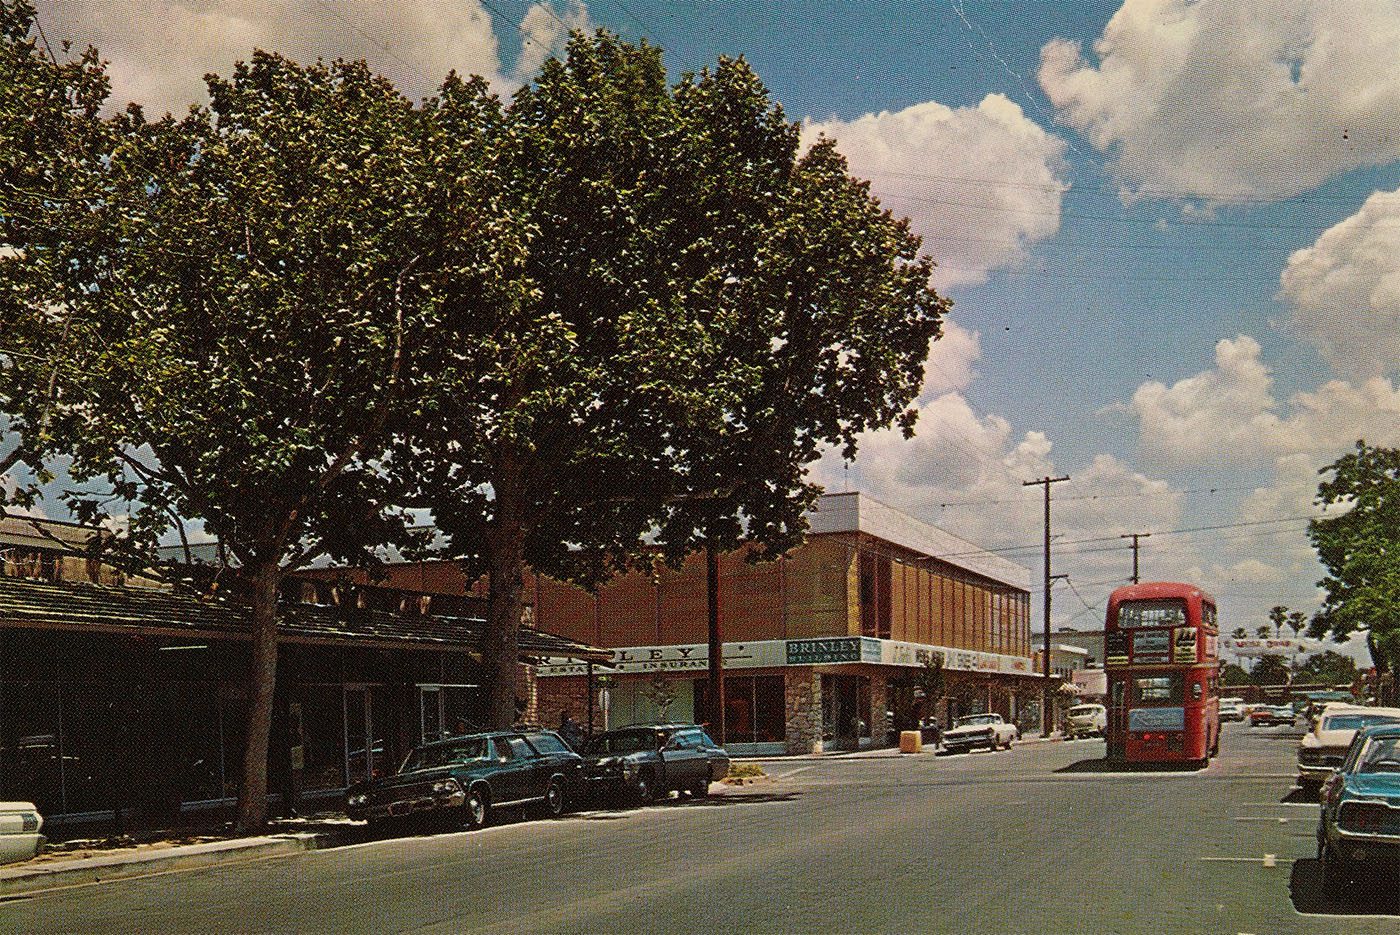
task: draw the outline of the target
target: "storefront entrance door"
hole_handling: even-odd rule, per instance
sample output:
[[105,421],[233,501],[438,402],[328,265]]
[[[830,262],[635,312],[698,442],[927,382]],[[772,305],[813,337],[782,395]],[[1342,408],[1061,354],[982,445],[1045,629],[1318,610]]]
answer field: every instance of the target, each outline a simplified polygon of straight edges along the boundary
[[860,723],[858,678],[851,676],[822,676],[823,724],[824,740],[829,749],[854,750],[859,744]]
[[346,774],[350,784],[387,775],[392,768],[389,762],[388,701],[385,689],[381,686],[346,686],[344,694],[345,724]]

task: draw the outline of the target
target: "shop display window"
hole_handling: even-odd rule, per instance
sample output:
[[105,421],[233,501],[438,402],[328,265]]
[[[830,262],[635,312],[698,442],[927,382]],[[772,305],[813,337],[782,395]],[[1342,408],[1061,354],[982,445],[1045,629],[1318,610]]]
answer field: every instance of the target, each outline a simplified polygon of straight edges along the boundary
[[59,687],[52,683],[7,682],[0,685],[0,799],[33,801],[43,815],[63,812]]
[[344,716],[341,685],[312,685],[300,687],[300,737],[291,738],[293,746],[301,745],[302,788],[307,791],[344,788]]

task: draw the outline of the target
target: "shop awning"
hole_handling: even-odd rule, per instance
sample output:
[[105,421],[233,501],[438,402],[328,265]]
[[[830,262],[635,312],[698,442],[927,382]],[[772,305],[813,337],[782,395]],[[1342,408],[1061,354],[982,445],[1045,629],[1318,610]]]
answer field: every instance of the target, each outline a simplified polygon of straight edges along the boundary
[[[0,576],[0,626],[19,626],[91,632],[120,632],[158,636],[247,639],[251,630],[246,607],[226,599],[202,599],[162,589],[106,586],[71,582],[58,583]],[[478,618],[396,613],[390,611],[305,604],[284,604],[279,632],[284,640],[348,646],[396,646],[475,651],[480,645],[485,622]],[[519,633],[519,653],[526,659],[548,656],[608,662],[612,652],[524,626]]]

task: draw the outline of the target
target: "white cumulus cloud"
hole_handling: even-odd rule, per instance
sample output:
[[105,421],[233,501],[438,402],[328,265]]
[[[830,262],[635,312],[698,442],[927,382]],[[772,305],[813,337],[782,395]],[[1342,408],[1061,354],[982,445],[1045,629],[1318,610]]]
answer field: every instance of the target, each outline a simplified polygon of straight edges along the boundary
[[1324,232],[1313,245],[1292,254],[1282,275],[1280,297],[1292,304],[1294,322],[1315,343],[1336,372],[1371,378],[1400,368],[1400,190],[1372,194],[1357,213]]
[[[350,3],[309,0],[145,0],[129,3],[94,0],[39,0],[40,21],[51,41],[70,40],[79,48],[94,44],[109,62],[116,107],[135,100],[154,112],[183,112],[190,104],[206,102],[203,74],[229,75],[234,61],[245,60],[256,47],[303,61],[362,58],[413,99],[432,93],[451,69],[463,74],[480,74],[509,90],[532,74],[549,54],[559,51],[569,28],[587,27],[587,9],[578,1],[557,9],[535,2],[519,22],[493,22],[493,14],[478,0],[417,0],[411,3],[371,0]],[[503,76],[497,29],[512,42],[520,41],[520,57],[511,77]]]
[[1130,403],[1111,408],[1132,413],[1138,419],[1141,449],[1153,457],[1175,464],[1219,465],[1255,461],[1304,451],[1332,459],[1360,438],[1382,445],[1400,443],[1400,388],[1380,376],[1358,383],[1332,379],[1313,391],[1296,393],[1282,407],[1272,394],[1273,378],[1270,368],[1260,359],[1260,344],[1250,336],[1242,335],[1217,343],[1214,367],[1179,381],[1169,387],[1158,381],[1146,381],[1136,390]]
[[951,108],[930,100],[895,112],[869,113],[852,120],[805,121],[804,141],[811,144],[821,133],[835,140],[855,176],[872,181],[872,190],[894,213],[911,218],[913,230],[924,238],[924,249],[943,267],[934,274],[934,284],[943,287],[984,282],[991,270],[1020,264],[1031,246],[1059,231],[1061,202],[1068,183],[1063,180],[1065,142],[1026,116],[1019,106],[1001,94],[990,94],[975,107]]
[[1039,82],[1063,121],[1113,157],[1115,170],[1126,189],[1164,190],[1211,199],[1213,195],[1277,199],[1310,190],[1334,175],[1362,166],[1386,164],[1400,157],[1394,114],[1400,111],[1400,17],[1392,0],[1127,0],[1108,23],[1088,58],[1078,43],[1055,39],[1042,49]]

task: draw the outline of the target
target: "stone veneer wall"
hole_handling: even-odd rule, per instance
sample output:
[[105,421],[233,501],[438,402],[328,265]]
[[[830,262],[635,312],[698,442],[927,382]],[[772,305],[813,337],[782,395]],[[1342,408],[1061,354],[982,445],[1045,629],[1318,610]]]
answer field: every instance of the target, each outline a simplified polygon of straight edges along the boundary
[[[552,730],[559,726],[561,714],[567,711],[585,731],[588,725],[588,694],[586,677],[551,677],[538,679],[538,705],[539,723]],[[603,729],[602,712],[594,698],[594,717],[593,722],[595,733]]]
[[870,680],[870,694],[871,706],[870,719],[872,744],[877,747],[885,746],[887,742],[886,736],[891,724],[888,708],[887,676],[877,672]]
[[810,668],[788,668],[784,673],[787,753],[794,754],[817,753],[822,752],[823,717],[820,675]]

